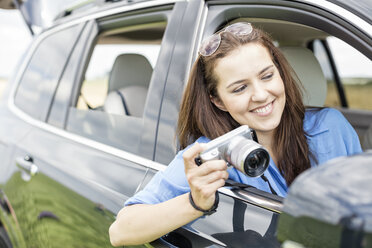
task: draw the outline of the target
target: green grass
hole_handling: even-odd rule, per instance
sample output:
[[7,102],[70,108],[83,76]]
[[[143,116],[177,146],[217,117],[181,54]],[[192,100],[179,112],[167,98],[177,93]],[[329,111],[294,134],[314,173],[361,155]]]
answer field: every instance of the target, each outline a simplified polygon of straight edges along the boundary
[[[108,231],[109,226],[114,220],[114,215],[108,211],[99,207],[94,203],[80,196],[71,190],[41,174],[36,175],[31,181],[25,182],[20,178],[20,174],[16,172],[3,188],[8,198],[11,202],[15,212],[26,243],[28,248],[73,247],[85,248],[92,247],[112,247],[109,242]],[[49,211],[56,215],[59,219],[47,218],[38,219],[39,214],[43,211]]]
[[[19,172],[16,172],[8,181],[5,185],[0,185],[11,203],[16,214],[20,229],[12,231],[20,237],[23,233],[23,238],[17,238],[21,241],[18,245],[15,241],[14,236],[12,241],[15,248],[75,248],[97,248],[112,247],[109,240],[108,229],[115,219],[114,214],[96,203],[90,201],[46,176],[40,173],[35,176],[28,182],[23,181]],[[39,214],[43,211],[47,211],[53,213],[59,219],[47,218],[38,219]],[[12,227],[17,226],[12,219],[11,215],[6,215],[1,211],[0,219],[13,223]],[[129,246],[132,247],[152,247],[149,243],[142,246]]]

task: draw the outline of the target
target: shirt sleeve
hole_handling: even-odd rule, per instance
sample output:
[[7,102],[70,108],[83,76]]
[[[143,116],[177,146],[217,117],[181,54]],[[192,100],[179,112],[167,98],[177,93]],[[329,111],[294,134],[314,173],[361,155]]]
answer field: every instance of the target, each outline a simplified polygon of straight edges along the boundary
[[322,164],[333,158],[344,156],[348,156],[362,152],[362,151],[358,136],[354,129],[340,111],[332,108],[322,108],[324,109],[309,110],[307,114],[304,125],[306,133],[307,131],[309,148],[316,158],[317,161],[312,161],[312,166],[319,164]]
[[166,201],[175,197],[186,193],[190,191],[190,189],[185,175],[184,166],[182,155],[182,152],[179,152],[173,160],[164,171],[158,171],[155,175],[145,187],[144,189],[136,194],[125,202],[124,206],[136,204],[155,204],[160,203]]
[[[344,154],[338,154],[345,156],[353,155],[362,152],[362,150],[358,135],[354,129],[341,112],[335,109],[329,109],[327,115],[327,120],[329,127],[332,136],[337,137],[335,141],[339,143],[335,145]],[[339,148],[344,147],[344,150]]]

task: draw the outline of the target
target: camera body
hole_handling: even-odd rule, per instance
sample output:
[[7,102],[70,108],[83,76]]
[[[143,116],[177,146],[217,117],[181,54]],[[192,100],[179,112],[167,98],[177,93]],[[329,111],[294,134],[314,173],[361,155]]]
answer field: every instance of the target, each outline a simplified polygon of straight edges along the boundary
[[229,166],[233,166],[248,176],[253,177],[261,176],[267,168],[269,164],[270,158],[269,154],[265,148],[257,142],[255,131],[246,125],[243,125],[207,143],[206,148],[196,159],[196,163],[200,165],[206,161],[222,159],[226,161]]

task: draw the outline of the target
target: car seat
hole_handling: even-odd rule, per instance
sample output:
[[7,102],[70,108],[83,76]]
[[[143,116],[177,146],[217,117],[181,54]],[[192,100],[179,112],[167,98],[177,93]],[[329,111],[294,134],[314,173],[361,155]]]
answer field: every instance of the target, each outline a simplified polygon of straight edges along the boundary
[[324,105],[327,94],[327,82],[324,75],[319,63],[312,51],[306,48],[300,47],[280,47],[281,50],[288,61],[296,73],[299,79],[302,84],[304,89],[303,96],[303,101],[305,106],[319,107],[323,107]]
[[111,114],[124,115],[139,117],[142,117],[146,100],[147,93],[153,70],[153,69],[147,58],[139,54],[121,54],[116,58],[109,76],[108,89],[108,93],[103,108],[104,111]]

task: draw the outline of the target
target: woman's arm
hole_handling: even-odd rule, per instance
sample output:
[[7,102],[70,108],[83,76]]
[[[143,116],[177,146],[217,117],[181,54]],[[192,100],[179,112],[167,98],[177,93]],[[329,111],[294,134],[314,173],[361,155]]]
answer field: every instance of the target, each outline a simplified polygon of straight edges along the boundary
[[[115,246],[126,245],[134,245],[146,243],[154,240],[202,216],[202,212],[193,208],[189,201],[189,193],[187,193],[161,203],[152,205],[140,204],[125,207],[119,212],[115,221],[110,227],[109,232],[111,244]],[[207,210],[211,208],[215,200],[215,193],[219,187],[222,187],[228,177],[226,162],[222,160],[209,161],[199,166],[195,165],[194,158],[204,149],[198,143],[183,153],[186,175],[194,202],[200,208]]]
[[124,207],[118,214],[116,221],[110,226],[109,232],[111,244],[114,246],[125,245],[138,245],[152,241],[188,223],[203,215],[201,212],[193,208],[188,201],[188,193],[162,203],[156,204],[154,205],[140,204]]

